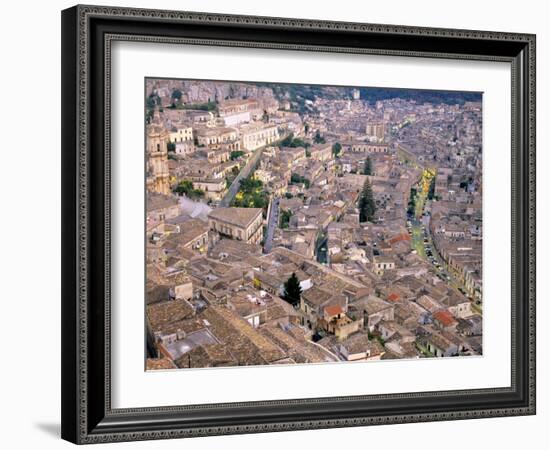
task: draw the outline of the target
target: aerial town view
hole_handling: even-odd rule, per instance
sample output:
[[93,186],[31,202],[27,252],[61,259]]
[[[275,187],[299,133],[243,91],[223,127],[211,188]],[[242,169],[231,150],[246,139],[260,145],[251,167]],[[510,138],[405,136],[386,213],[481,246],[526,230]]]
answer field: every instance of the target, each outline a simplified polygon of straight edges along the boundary
[[145,183],[146,211],[145,370],[317,363],[482,355],[482,93],[470,92],[246,82],[146,78],[145,83]]

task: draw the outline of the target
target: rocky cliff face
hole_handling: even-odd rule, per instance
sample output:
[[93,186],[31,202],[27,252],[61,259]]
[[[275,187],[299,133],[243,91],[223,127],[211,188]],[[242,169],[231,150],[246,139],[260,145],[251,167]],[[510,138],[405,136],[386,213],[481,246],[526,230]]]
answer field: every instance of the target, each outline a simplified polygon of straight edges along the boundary
[[156,94],[162,99],[167,99],[165,103],[170,101],[171,93],[177,89],[182,93],[181,102],[186,103],[205,103],[213,101],[221,102],[226,99],[233,99],[254,98],[260,100],[263,108],[268,109],[278,101],[285,99],[292,101],[300,108],[304,108],[304,102],[313,101],[317,98],[340,99],[349,97],[350,88],[326,86],[267,83],[255,84],[256,83],[195,80],[183,80],[149,79],[147,83],[147,92]]
[[274,97],[272,89],[243,83],[227,82],[195,81],[190,81],[186,80],[181,82],[181,91],[184,94],[182,100],[187,103],[205,103],[209,101],[222,101],[228,98],[251,98]]

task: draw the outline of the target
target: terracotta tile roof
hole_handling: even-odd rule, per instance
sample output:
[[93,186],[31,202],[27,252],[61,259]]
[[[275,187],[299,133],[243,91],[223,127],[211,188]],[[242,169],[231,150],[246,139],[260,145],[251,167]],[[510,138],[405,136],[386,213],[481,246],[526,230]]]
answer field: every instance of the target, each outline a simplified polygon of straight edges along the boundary
[[442,310],[435,312],[433,315],[434,319],[441,323],[443,326],[447,327],[452,325],[457,322],[456,321],[450,312],[446,310]]
[[344,311],[341,306],[337,305],[333,305],[325,307],[325,314],[328,316],[335,316],[344,312]]
[[197,368],[214,367],[233,366],[237,365],[237,360],[234,358],[223,344],[204,344],[196,347],[181,356],[175,361],[175,365],[179,368]]
[[166,195],[154,192],[148,192],[146,200],[147,202],[147,212],[159,210],[178,205],[178,198],[174,196],[170,195]]
[[410,237],[408,233],[401,233],[390,239],[389,243],[392,245],[398,242],[403,241],[410,241],[411,238]]
[[194,313],[193,306],[185,300],[182,299],[170,300],[147,305],[147,314],[152,332],[163,331],[172,323],[180,321],[191,317]]
[[327,302],[333,297],[332,293],[318,288],[317,286],[313,286],[302,294],[302,298],[313,305],[320,306]]
[[399,301],[401,297],[397,294],[398,293],[393,292],[388,296],[388,300],[393,301]]
[[322,347],[314,344],[308,341],[302,336],[294,336],[291,332],[287,332],[278,327],[265,327],[260,331],[264,336],[272,341],[286,352],[292,360],[298,363],[316,363],[337,361],[337,357]]
[[263,213],[261,208],[251,208],[229,207],[220,207],[211,211],[208,216],[213,219],[229,223],[237,226],[245,228]]
[[169,359],[165,357],[163,358],[158,359],[154,359],[148,358],[146,361],[146,370],[162,370],[175,369],[176,365]]
[[203,318],[207,319],[215,336],[224,344],[229,352],[237,361],[237,365],[259,365],[272,363],[287,356],[279,347],[262,335],[255,329],[251,327],[249,323],[228,309],[224,307],[211,306],[202,313]]

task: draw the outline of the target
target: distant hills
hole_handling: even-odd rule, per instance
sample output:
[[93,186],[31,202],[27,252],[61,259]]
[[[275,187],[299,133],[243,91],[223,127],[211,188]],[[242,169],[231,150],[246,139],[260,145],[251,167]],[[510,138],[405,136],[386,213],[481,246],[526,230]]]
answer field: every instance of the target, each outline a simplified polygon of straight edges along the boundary
[[467,101],[481,101],[482,94],[478,92],[452,91],[413,89],[370,87],[349,87],[314,85],[268,83],[257,83],[257,85],[271,88],[277,98],[281,99],[285,98],[300,103],[306,100],[314,101],[316,98],[337,99],[352,99],[352,90],[357,89],[360,91],[360,98],[374,104],[378,101],[398,98],[409,101],[412,100],[420,104],[425,103],[440,104],[463,104]]
[[467,101],[481,101],[482,95],[480,92],[451,91],[408,89],[388,88],[364,88],[359,88],[361,99],[367,100],[369,103],[388,99],[399,98],[405,100],[413,100],[420,104],[425,103],[429,103],[436,104],[440,103],[447,104],[463,104]]

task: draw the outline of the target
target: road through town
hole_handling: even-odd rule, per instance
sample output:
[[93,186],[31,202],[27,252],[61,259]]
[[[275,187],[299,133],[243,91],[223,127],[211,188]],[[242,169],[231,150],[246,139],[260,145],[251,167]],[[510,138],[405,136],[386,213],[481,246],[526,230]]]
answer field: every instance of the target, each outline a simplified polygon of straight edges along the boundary
[[241,180],[246,179],[256,167],[260,159],[262,154],[265,147],[260,147],[262,148],[257,149],[247,163],[241,170],[230,186],[227,193],[220,202],[219,207],[228,207],[231,203],[240,188],[240,184]]

